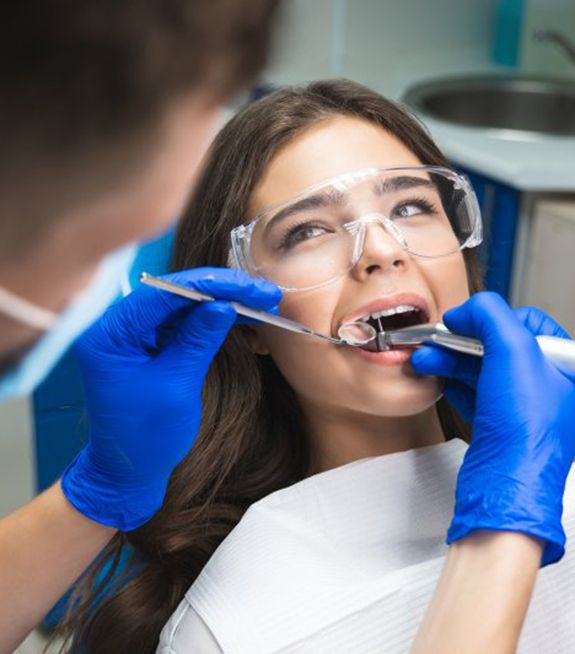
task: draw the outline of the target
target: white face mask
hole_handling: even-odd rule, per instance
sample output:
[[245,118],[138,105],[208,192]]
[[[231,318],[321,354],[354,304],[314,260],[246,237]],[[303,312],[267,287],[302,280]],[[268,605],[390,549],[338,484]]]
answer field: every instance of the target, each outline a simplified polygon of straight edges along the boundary
[[13,369],[0,379],[0,401],[28,394],[42,381],[69,346],[110,304],[121,292],[125,295],[130,291],[128,275],[136,253],[136,245],[129,245],[109,255],[101,264],[93,280],[87,288],[77,295],[65,311],[59,316],[0,290],[0,311],[34,327],[47,329],[45,334]]

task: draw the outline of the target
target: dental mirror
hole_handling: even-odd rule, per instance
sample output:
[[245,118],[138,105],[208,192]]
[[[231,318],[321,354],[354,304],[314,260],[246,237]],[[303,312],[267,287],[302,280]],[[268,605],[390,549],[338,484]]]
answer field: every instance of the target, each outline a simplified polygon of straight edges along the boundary
[[367,345],[375,340],[377,336],[377,333],[374,327],[367,323],[359,321],[342,324],[338,330],[338,336],[349,345],[357,347],[361,347]]

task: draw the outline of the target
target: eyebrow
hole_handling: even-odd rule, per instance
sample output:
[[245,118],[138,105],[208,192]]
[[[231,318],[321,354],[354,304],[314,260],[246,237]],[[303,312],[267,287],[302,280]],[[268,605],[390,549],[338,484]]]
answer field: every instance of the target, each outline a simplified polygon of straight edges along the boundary
[[[346,193],[334,189],[330,189],[332,190],[320,192],[297,201],[281,210],[269,221],[264,230],[264,234],[267,234],[271,228],[292,215],[312,209],[322,208],[336,206],[340,207],[346,205]],[[420,187],[436,189],[435,185],[429,179],[413,176],[398,176],[387,179],[377,180],[373,185],[373,190],[376,196],[384,195],[396,191]]]
[[275,226],[280,222],[293,215],[299,213],[312,209],[337,206],[344,206],[346,202],[345,194],[334,189],[327,191],[319,192],[313,195],[301,199],[279,211],[268,223],[263,231],[266,233],[270,230],[272,225]]
[[435,190],[436,188],[435,184],[430,179],[414,176],[400,176],[376,181],[373,186],[374,192],[378,195],[383,195],[395,191],[409,189],[419,187],[430,188]]

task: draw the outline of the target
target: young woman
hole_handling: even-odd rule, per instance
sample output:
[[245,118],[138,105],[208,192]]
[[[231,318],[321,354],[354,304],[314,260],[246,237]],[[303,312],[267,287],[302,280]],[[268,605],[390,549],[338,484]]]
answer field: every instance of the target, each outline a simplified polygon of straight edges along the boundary
[[[104,555],[96,574],[107,568],[110,578],[122,554],[131,556],[123,576],[109,587],[109,579],[83,599],[68,631],[86,652],[154,652],[167,619],[179,607],[162,634],[159,652],[293,651],[405,651],[413,640],[433,590],[445,552],[444,535],[453,507],[452,492],[470,430],[443,398],[438,378],[417,376],[409,364],[411,350],[376,353],[341,347],[260,325],[235,328],[223,346],[206,379],[200,435],[196,445],[171,478],[164,506],[146,526],[119,537]],[[479,217],[471,189],[454,171],[421,127],[400,109],[377,94],[350,82],[338,81],[279,91],[237,114],[215,140],[200,186],[177,234],[174,269],[232,265],[272,280],[284,290],[281,313],[324,334],[336,335],[340,326],[360,318],[385,328],[436,320],[481,288],[474,246],[481,240]],[[542,556],[539,543],[527,537],[535,558]],[[369,633],[362,644],[345,636]],[[512,641],[520,629],[514,624],[508,627]],[[398,574],[408,575],[406,585],[397,585]],[[344,538],[346,525],[355,538]]]

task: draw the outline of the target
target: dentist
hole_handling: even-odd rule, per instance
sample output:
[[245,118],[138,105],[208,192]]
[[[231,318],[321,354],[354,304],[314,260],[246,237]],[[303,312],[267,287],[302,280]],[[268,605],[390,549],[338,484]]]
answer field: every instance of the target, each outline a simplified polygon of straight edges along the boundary
[[[130,267],[136,243],[165,231],[190,192],[203,151],[217,121],[221,106],[253,81],[265,61],[278,0],[158,0],[142,3],[118,3],[114,0],[83,3],[76,0],[35,0],[4,5],[0,25],[0,388],[0,401],[31,391],[70,344],[117,295],[122,274]],[[0,653],[11,652],[98,554],[117,529],[131,529],[146,521],[161,504],[168,475],[193,442],[197,417],[173,413],[181,432],[155,431],[136,435],[125,420],[137,397],[145,407],[165,380],[189,384],[180,390],[193,393],[236,315],[226,302],[191,311],[162,356],[152,355],[154,329],[183,304],[143,289],[107,319],[112,341],[131,364],[119,379],[116,353],[94,353],[95,364],[113,387],[115,408],[123,415],[106,434],[99,431],[97,415],[88,446],[59,483],[0,522]],[[214,273],[202,284],[205,291],[267,309],[277,304],[280,295],[272,285],[232,273]],[[167,407],[164,398],[149,410],[157,420]],[[186,277],[190,284],[206,276],[201,270]],[[198,371],[194,382],[187,379],[190,370]]]

